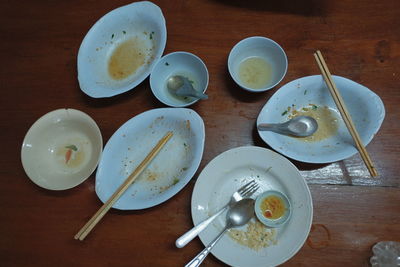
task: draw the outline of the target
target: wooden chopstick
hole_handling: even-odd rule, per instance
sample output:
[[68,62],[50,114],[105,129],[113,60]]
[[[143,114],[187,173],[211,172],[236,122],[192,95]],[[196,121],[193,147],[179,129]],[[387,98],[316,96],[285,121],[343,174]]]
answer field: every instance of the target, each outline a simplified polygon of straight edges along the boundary
[[372,177],[379,175],[364,145],[363,144],[349,113],[341,96],[339,91],[336,86],[333,80],[330,72],[326,64],[320,51],[318,50],[314,55],[315,58],[330,92],[341,115],[350,133],[361,156]]
[[75,236],[74,238],[82,241],[102,218],[113,205],[129,187],[143,171],[160,151],[172,136],[174,132],[168,131],[164,137],[160,139],[156,145],[139,165],[128,177],[124,182],[114,193],[103,205],[92,217],[80,230]]

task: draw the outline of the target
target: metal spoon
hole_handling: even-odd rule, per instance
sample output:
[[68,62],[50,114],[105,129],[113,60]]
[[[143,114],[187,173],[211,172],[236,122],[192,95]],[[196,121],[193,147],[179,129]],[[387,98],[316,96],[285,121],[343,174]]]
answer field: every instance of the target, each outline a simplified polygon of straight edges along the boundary
[[318,127],[317,121],[313,118],[308,116],[298,116],[286,122],[282,123],[275,123],[267,124],[263,123],[258,125],[258,131],[272,131],[281,134],[296,136],[301,137],[306,137],[311,135],[317,131]]
[[184,267],[192,267],[199,266],[210,252],[214,246],[220,239],[227,230],[233,227],[241,226],[245,224],[253,217],[254,213],[254,199],[246,198],[239,201],[229,210],[227,214],[226,225],[222,232],[218,236],[201,252]]
[[178,96],[188,96],[197,98],[202,99],[207,99],[208,97],[207,95],[194,89],[188,78],[185,77],[180,75],[175,75],[170,77],[169,77],[167,81],[167,88],[168,88],[170,92]]

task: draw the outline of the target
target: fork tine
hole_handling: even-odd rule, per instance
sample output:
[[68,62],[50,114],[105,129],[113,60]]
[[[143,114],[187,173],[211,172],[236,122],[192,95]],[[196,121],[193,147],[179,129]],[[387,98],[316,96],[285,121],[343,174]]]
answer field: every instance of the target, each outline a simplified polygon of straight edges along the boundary
[[243,193],[241,192],[243,192],[253,185],[256,184],[255,180],[253,180],[249,182],[237,190],[238,193],[241,194]]
[[248,197],[250,196],[259,189],[259,185],[257,184],[255,184],[253,185],[241,194],[243,198],[244,197]]

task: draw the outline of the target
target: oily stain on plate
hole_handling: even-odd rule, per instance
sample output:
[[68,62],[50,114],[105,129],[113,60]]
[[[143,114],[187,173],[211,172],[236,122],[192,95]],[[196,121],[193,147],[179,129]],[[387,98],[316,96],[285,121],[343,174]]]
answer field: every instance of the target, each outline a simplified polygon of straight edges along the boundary
[[153,43],[153,47],[149,46],[149,43],[139,37],[135,36],[122,42],[115,48],[110,57],[108,63],[108,73],[112,79],[117,80],[121,80],[126,78],[130,76],[138,71],[140,67],[146,64],[150,64],[153,58],[154,45]]

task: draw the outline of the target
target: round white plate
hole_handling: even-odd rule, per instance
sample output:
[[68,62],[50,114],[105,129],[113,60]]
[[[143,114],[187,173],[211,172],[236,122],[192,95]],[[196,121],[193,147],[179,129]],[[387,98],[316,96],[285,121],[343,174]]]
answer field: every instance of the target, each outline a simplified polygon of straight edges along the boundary
[[[195,225],[207,218],[226,204],[234,192],[243,185],[253,179],[260,183],[260,188],[253,197],[262,192],[271,189],[280,191],[287,195],[292,205],[292,215],[289,221],[282,227],[277,229],[277,244],[256,251],[237,243],[229,236],[225,234],[210,252],[219,259],[229,265],[246,267],[257,266],[275,266],[281,264],[294,256],[304,243],[309,233],[312,221],[313,211],[312,199],[308,186],[295,166],[288,160],[275,152],[264,148],[252,146],[233,148],[221,154],[212,160],[203,170],[197,180],[193,191],[191,207],[193,221]],[[214,222],[199,235],[204,245],[208,245],[225,226],[225,214],[217,218]]]
[[[281,87],[268,101],[262,109],[257,119],[257,125],[261,123],[278,123],[286,121],[288,114],[284,114],[288,107],[294,107],[298,109],[313,104],[320,106],[326,106],[335,114],[338,119],[339,125],[337,134],[317,142],[305,142],[300,139],[278,134],[268,131],[258,131],[261,138],[272,148],[278,152],[286,156],[299,161],[313,163],[327,163],[342,160],[352,156],[358,152],[354,144],[353,140],[344,123],[322,76],[320,75],[314,75],[295,80]],[[365,146],[370,142],[379,129],[383,121],[385,115],[385,111],[383,103],[379,96],[366,87],[348,79],[337,76],[332,76],[338,88],[360,136]]]
[[21,151],[21,158],[24,170],[30,179],[36,184],[41,187],[52,190],[62,190],[74,187],[86,180],[94,171],[99,161],[102,150],[103,143],[101,133],[95,121],[87,114],[78,110],[72,109],[59,109],[50,112],[41,117],[31,126],[24,139]]
[[[95,98],[108,97],[123,93],[135,87],[143,81],[150,73],[154,65],[161,56],[165,48],[167,35],[165,19],[160,8],[156,5],[147,1],[137,2],[120,7],[109,12],[97,21],[88,32],[84,38],[78,52],[78,78],[81,90],[88,95]],[[115,49],[122,43],[133,38],[139,40],[143,45],[141,54],[145,54],[145,63],[133,74],[123,79],[119,80],[113,79],[108,72],[108,62]]]
[[96,174],[96,192],[102,203],[106,202],[109,198],[135,169],[163,136],[169,131],[173,131],[173,135],[159,153],[144,171],[128,189],[117,201],[112,208],[124,210],[135,210],[147,208],[157,205],[169,199],[182,189],[194,175],[200,163],[203,154],[205,135],[204,123],[200,116],[193,110],[184,108],[161,108],[144,112],[134,117],[121,126],[110,138],[105,147]]

